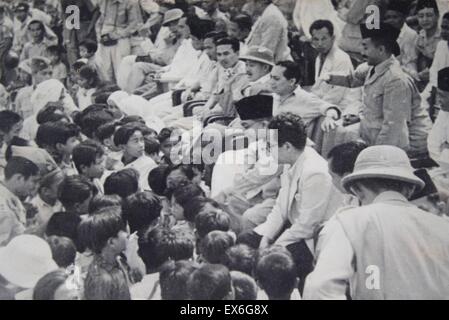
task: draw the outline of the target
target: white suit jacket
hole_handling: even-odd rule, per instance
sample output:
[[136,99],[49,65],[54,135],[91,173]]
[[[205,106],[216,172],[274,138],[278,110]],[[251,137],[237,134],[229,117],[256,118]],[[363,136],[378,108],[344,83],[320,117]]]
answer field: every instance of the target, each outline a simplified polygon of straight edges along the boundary
[[[303,153],[298,159],[295,165],[281,177],[281,189],[275,205],[272,211],[267,218],[266,222],[254,229],[256,233],[274,240],[276,244],[286,246],[300,241],[304,239],[311,239],[318,226],[325,221],[333,214],[329,208],[329,201],[333,189],[331,177],[328,172],[328,163],[313,149],[307,146]],[[280,234],[288,222],[292,226]]]

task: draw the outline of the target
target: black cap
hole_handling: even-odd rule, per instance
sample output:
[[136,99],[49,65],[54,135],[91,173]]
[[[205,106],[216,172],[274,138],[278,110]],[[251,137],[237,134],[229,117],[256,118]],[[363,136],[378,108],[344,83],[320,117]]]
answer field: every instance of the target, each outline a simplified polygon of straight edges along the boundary
[[438,89],[449,92],[449,67],[448,67],[441,69],[438,73]]
[[362,23],[360,26],[361,34],[363,39],[369,38],[374,39],[380,39],[386,41],[390,41],[394,45],[393,52],[394,56],[399,56],[401,52],[400,53],[400,48],[397,40],[400,34],[401,30],[397,29],[391,25],[381,22],[378,28],[368,28],[366,24]]
[[189,26],[190,28],[191,34],[195,37],[201,40],[205,39],[205,36],[209,33],[215,30],[215,24],[213,21],[204,19],[199,19],[193,23]]
[[390,0],[386,10],[388,11],[389,10],[399,12],[403,15],[406,16],[408,16],[410,12],[410,5],[408,1],[406,0]]
[[236,110],[241,120],[254,120],[272,117],[273,115],[273,97],[266,95],[256,95],[254,96],[246,97],[235,103]]
[[418,12],[423,9],[427,8],[431,8],[435,9],[436,12],[439,12],[438,6],[436,1],[434,0],[418,0],[418,2],[416,8],[416,12]]

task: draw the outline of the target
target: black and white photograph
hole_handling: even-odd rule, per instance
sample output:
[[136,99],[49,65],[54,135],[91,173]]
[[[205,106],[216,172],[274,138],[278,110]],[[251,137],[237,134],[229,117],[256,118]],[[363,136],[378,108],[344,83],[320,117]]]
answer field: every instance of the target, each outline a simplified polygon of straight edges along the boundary
[[169,319],[255,317],[268,320],[283,309],[273,301],[320,300],[449,300],[449,0],[0,0],[0,300],[132,300],[177,301],[176,306],[164,305]]

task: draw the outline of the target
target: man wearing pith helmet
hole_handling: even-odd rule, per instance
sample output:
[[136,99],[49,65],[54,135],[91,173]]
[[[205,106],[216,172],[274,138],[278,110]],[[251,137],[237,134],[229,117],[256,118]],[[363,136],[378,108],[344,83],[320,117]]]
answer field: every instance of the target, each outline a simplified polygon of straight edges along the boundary
[[304,299],[345,299],[348,288],[352,299],[447,299],[449,293],[449,223],[442,218],[419,209],[407,200],[414,191],[423,188],[424,182],[415,175],[406,153],[397,147],[381,145],[368,148],[361,152],[355,164],[354,172],[342,180],[343,187],[359,198],[362,207],[349,209],[338,213],[335,220],[331,221],[325,226],[327,239],[323,240],[324,245],[317,259],[316,267],[306,280]]

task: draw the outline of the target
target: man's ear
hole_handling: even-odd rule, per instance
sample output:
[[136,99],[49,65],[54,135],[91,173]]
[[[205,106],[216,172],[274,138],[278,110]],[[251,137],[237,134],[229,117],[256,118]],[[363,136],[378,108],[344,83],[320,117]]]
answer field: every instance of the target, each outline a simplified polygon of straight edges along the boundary
[[56,143],[55,147],[56,151],[61,152],[61,151],[64,147],[65,146],[61,143]]

